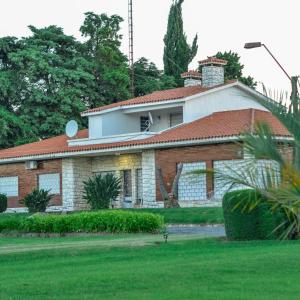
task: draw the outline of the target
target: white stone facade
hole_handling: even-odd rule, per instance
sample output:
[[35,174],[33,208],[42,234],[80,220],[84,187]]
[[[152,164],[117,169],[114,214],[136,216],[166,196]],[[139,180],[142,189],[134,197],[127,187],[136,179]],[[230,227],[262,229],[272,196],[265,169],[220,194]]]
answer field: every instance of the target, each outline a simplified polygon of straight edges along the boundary
[[147,150],[149,151],[144,151],[142,154],[142,171],[143,193],[143,207],[163,207],[163,203],[161,202],[157,202],[156,199],[156,170],[155,155],[155,151],[153,150]]
[[62,160],[62,202],[64,210],[78,210],[85,209],[89,208],[87,204],[83,199],[84,185],[84,181],[88,180],[88,178],[92,176],[91,165],[91,158],[70,158]]
[[187,202],[204,201],[207,199],[206,176],[206,174],[192,174],[193,171],[202,170],[206,169],[206,162],[195,162],[193,163],[184,163],[182,173],[179,181],[178,188],[178,198],[180,203]]
[[[221,176],[214,176],[214,199],[221,201],[223,197],[226,192],[231,191],[248,188],[246,186],[240,185],[236,185],[232,187],[227,178],[222,176],[224,174],[229,176],[238,177],[243,178],[252,182],[259,186],[263,187],[264,183],[262,179],[262,172],[268,168],[274,176],[273,180],[277,180],[273,182],[279,182],[280,178],[280,171],[278,165],[274,161],[266,160],[254,160],[250,158],[248,159],[232,160],[228,160],[214,161],[214,170],[218,171],[221,175]],[[247,168],[255,178],[251,179],[247,176]]]
[[[84,181],[87,181],[89,177],[93,176],[98,173],[105,172],[113,172],[123,180],[123,170],[131,170],[132,180],[132,202],[133,206],[139,205],[143,207],[162,207],[164,203],[156,202],[156,189],[155,166],[155,150],[151,150],[139,153],[119,155],[99,156],[95,157],[81,158],[64,159],[62,165],[63,174],[62,179],[62,186],[63,210],[74,210],[87,209],[88,206],[83,199],[84,185]],[[114,205],[114,207],[122,207],[123,205],[124,195],[122,190],[120,195]],[[142,202],[137,200],[141,198]]]
[[184,78],[184,86],[187,87],[192,86],[196,86],[201,85],[201,80],[199,79],[190,78],[186,78],[185,80]]
[[217,85],[224,84],[224,70],[223,66],[214,66],[206,65],[208,66],[203,66],[202,71],[202,86],[205,87],[212,87]]

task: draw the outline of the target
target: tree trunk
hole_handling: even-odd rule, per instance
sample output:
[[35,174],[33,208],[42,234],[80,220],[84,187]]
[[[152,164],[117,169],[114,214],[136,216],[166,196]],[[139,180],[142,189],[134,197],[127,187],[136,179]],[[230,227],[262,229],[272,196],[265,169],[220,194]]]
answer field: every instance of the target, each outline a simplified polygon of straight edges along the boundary
[[156,169],[156,173],[159,185],[160,190],[164,203],[164,207],[166,208],[170,207],[169,204],[170,206],[169,201],[170,203],[169,195],[165,187],[163,178],[162,171],[160,167],[159,167]]
[[176,175],[173,182],[172,187],[171,193],[168,193],[164,183],[161,167],[157,167],[156,172],[160,190],[161,193],[163,198],[165,208],[176,208],[180,207],[178,200],[178,185],[181,174],[182,173],[183,165],[184,164],[180,163],[179,162]]
[[183,165],[182,163],[179,163],[177,168],[177,172],[173,182],[172,189],[172,193],[175,198],[178,199],[178,185],[181,174],[182,173]]

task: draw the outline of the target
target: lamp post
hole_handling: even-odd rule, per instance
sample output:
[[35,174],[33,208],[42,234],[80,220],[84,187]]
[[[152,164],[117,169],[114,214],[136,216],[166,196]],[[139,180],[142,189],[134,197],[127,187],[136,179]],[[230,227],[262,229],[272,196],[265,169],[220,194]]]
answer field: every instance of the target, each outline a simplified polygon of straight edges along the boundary
[[260,42],[252,42],[250,43],[246,43],[244,46],[245,49],[251,49],[255,48],[264,47],[266,50],[271,56],[275,61],[277,64],[285,74],[291,82],[291,78],[292,79],[283,67],[271,52],[267,47],[266,45]]
[[266,50],[274,60],[291,82],[292,86],[292,91],[294,91],[296,95],[298,95],[297,84],[297,82],[299,87],[300,87],[300,83],[298,79],[298,76],[295,76],[291,77],[279,62],[268,48],[266,45],[260,42],[252,42],[248,43],[245,43],[244,48],[247,49],[251,49],[255,48],[264,47]]
[[[290,76],[279,62],[267,47],[266,45],[260,42],[252,42],[250,43],[246,43],[244,46],[245,49],[251,49],[255,48],[264,47],[274,60],[281,69],[289,79],[291,83],[292,87],[292,91],[290,99],[291,101],[289,108],[289,112],[291,112],[293,116],[299,119],[300,115],[300,100],[298,92],[298,85],[300,88],[299,76]],[[300,163],[300,152],[298,147],[295,147],[294,160],[295,160],[294,164],[298,167]]]

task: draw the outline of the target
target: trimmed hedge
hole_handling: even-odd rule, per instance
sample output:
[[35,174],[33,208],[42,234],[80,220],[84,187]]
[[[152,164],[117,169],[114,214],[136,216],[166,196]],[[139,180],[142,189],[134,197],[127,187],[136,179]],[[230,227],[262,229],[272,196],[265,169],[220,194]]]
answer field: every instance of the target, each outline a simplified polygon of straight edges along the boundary
[[100,211],[98,212],[86,212],[70,214],[46,214],[44,215],[38,214],[25,218],[11,216],[2,220],[0,218],[0,232],[18,231],[21,232],[46,233],[59,233],[82,232],[96,232],[119,233],[131,233],[144,232],[151,233],[156,232],[163,227],[164,224],[163,217],[149,213],[142,213],[122,211]]
[[263,199],[261,195],[257,194],[257,192],[253,190],[240,190],[226,193],[223,199],[223,209],[226,235],[229,240],[253,240],[278,239],[283,232],[285,227],[273,231],[286,220],[284,213],[278,210],[275,212],[271,212],[271,205],[265,202],[262,202],[250,211],[246,208],[257,200],[262,201]]
[[0,213],[4,212],[7,208],[7,203],[8,199],[7,201],[7,196],[4,194],[0,194]]

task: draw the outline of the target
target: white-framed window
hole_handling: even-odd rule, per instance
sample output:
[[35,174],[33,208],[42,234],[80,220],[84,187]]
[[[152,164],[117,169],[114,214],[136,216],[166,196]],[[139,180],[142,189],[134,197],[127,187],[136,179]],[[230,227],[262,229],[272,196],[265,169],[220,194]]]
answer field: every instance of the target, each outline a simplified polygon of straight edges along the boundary
[[140,130],[141,132],[148,131],[149,131],[149,116],[141,116],[140,119]]
[[60,194],[60,174],[58,173],[54,173],[50,174],[42,174],[38,175],[38,185],[39,189],[44,189],[42,190],[50,191],[50,194]]
[[170,116],[170,127],[172,127],[180,124],[183,123],[183,113],[171,113]]
[[18,176],[12,176],[10,177],[0,177],[0,192],[1,194],[5,194],[8,197],[14,197],[18,196]]

